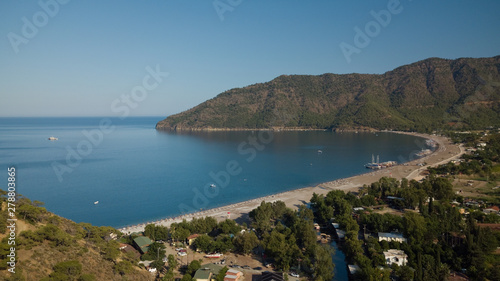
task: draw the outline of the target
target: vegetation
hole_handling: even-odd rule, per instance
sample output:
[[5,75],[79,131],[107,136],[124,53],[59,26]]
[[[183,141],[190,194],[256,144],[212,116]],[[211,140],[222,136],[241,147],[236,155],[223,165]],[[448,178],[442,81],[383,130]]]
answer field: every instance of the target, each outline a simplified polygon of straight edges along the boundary
[[317,76],[303,75],[283,75],[269,82],[230,90],[187,111],[171,116],[157,124],[157,130],[195,130],[215,128],[250,129],[281,127],[289,128],[344,129],[362,128],[391,129],[406,131],[430,132],[437,129],[483,129],[490,126],[499,127],[500,123],[499,107],[500,90],[496,81],[500,81],[500,74],[497,67],[500,60],[500,56],[490,58],[467,58],[452,60],[433,58],[400,67],[381,75],[355,74],[336,75],[331,73]]
[[[141,259],[152,261],[151,266],[160,271],[164,269],[165,247],[163,241],[185,243],[190,234],[198,234],[192,245],[193,250],[225,253],[230,252],[262,258],[265,263],[272,263],[275,269],[281,271],[300,271],[301,275],[316,280],[331,280],[333,276],[332,248],[318,243],[315,222],[325,229],[334,220],[346,234],[341,246],[348,263],[358,265],[362,270],[353,276],[355,280],[445,280],[451,270],[464,272],[473,280],[497,280],[500,275],[500,260],[495,252],[500,245],[500,233],[478,223],[500,223],[500,215],[486,214],[478,207],[460,205],[468,200],[453,191],[452,178],[464,175],[494,184],[500,172],[500,134],[491,132],[485,135],[476,133],[452,134],[455,140],[466,142],[475,147],[484,142],[477,150],[463,156],[460,162],[450,163],[429,169],[429,176],[420,182],[383,177],[369,185],[362,186],[357,194],[336,190],[324,195],[313,194],[309,208],[302,204],[296,211],[287,207],[284,202],[263,202],[248,214],[251,221],[249,227],[239,225],[233,220],[218,221],[212,217],[200,218],[173,224],[169,227],[146,225],[144,234],[154,241]],[[119,242],[110,238],[111,234],[121,236],[120,232],[110,227],[98,227],[85,223],[78,224],[53,215],[45,210],[42,203],[19,196],[17,208],[19,217],[25,228],[17,237],[17,250],[24,252],[19,261],[24,266],[14,275],[8,275],[9,280],[26,280],[32,278],[39,280],[147,280],[151,277],[144,269],[137,266],[139,260],[118,250]],[[180,268],[175,256],[169,254],[162,280],[175,280],[177,269],[184,273],[181,280],[190,280],[201,266],[201,260],[194,260],[188,265]],[[383,252],[389,249],[403,250],[408,256],[408,262],[403,266],[387,266]],[[377,232],[400,232],[408,239],[405,243],[378,241]],[[1,267],[5,269],[8,250],[7,237],[4,233],[0,248]],[[5,192],[0,190],[1,206],[0,215],[6,218]],[[124,236],[119,241],[130,244],[135,236]],[[392,207],[391,212],[379,213],[373,209]],[[215,278],[220,281],[224,279],[225,267]],[[6,225],[0,224],[0,230],[6,233]]]
[[[122,235],[116,229],[109,227],[99,227],[84,223],[78,224],[52,214],[46,210],[41,202],[30,200],[20,195],[16,199],[16,213],[17,217],[16,228],[25,230],[17,232],[15,248],[17,256],[16,263],[16,275],[6,271],[7,260],[11,245],[7,243],[7,230],[4,225],[0,225],[0,279],[5,280],[76,280],[80,281],[99,280],[116,280],[122,277],[131,280],[150,280],[150,275],[146,270],[140,269],[137,265],[138,260],[121,252],[117,241],[108,239],[110,234]],[[2,217],[7,217],[6,192],[0,189],[0,213]]]
[[[439,201],[431,201],[425,204],[420,203],[419,212],[406,211],[403,216],[388,214],[380,214],[369,212],[353,213],[351,204],[359,202],[341,191],[333,191],[324,196],[314,195],[311,200],[315,214],[319,218],[330,215],[332,211],[328,208],[333,207],[335,220],[340,223],[340,228],[347,230],[343,246],[347,261],[360,266],[361,272],[355,275],[355,280],[390,280],[391,274],[399,280],[444,280],[451,269],[458,271],[465,269],[468,275],[475,280],[497,280],[500,261],[493,253],[500,244],[500,233],[494,233],[488,228],[482,228],[478,227],[472,215],[465,221],[457,208],[449,203],[453,197],[453,193],[448,192],[450,184],[445,178],[433,178],[427,179],[420,183],[413,181],[408,184],[400,184],[393,179],[382,178],[381,180],[364,189],[360,196],[376,195],[388,202],[387,196],[403,194],[404,189],[411,189],[417,194],[423,194],[424,198],[439,197]],[[364,225],[363,233],[376,235],[377,232],[386,232],[401,231],[409,241],[406,243],[400,243],[384,241],[380,242],[372,236],[365,237],[364,243],[358,239],[359,225]],[[378,269],[387,265],[381,251],[389,249],[402,249],[408,256],[408,264],[402,267],[393,266],[388,270]],[[414,199],[402,198],[402,205],[406,204],[408,200],[421,202],[425,198]]]

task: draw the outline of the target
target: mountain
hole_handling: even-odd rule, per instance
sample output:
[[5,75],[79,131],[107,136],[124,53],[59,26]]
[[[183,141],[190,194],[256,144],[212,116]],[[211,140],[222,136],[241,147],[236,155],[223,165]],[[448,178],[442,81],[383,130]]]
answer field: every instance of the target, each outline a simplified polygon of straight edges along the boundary
[[500,125],[499,107],[500,103],[500,56],[488,58],[462,58],[454,60],[431,58],[397,68],[383,74],[364,74],[282,75],[269,82],[229,90],[184,112],[170,116],[156,125],[157,130],[233,130],[276,128],[285,129],[356,129],[365,128],[428,132],[435,129],[452,128],[480,128]]

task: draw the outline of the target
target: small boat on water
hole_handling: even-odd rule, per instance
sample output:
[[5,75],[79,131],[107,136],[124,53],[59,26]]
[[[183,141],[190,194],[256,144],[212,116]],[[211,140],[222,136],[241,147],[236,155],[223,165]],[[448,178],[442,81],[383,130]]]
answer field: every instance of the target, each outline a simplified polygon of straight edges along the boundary
[[214,184],[210,184],[211,189],[212,188],[215,188],[217,186]]
[[52,136],[48,138],[48,140],[53,141],[58,140],[58,138]]
[[99,201],[95,201],[94,204],[95,205],[99,204]]

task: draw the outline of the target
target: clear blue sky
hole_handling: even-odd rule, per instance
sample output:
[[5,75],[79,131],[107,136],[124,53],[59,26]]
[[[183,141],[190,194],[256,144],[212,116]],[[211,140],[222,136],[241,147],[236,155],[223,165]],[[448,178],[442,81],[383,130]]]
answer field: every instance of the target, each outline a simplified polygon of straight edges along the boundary
[[[0,116],[117,116],[124,113],[123,106],[128,107],[130,116],[158,115],[165,116],[188,109],[229,89],[271,80],[281,74],[364,73],[383,73],[396,67],[430,57],[454,58],[463,57],[487,57],[500,55],[500,0],[458,1],[401,0],[396,12],[377,31],[371,11],[387,10],[392,0],[370,1],[218,0],[219,9],[231,8],[218,13],[214,7],[214,1],[164,0],[134,1],[68,1],[55,7],[56,0],[41,0],[41,3],[51,3],[46,13],[38,1],[2,0],[0,4]],[[170,74],[138,100],[133,107],[120,100],[121,95],[130,95],[134,87],[141,87],[148,73],[147,66]],[[373,28],[369,44],[358,45],[358,53],[353,53],[348,63],[340,47],[342,41],[355,47],[355,26],[363,30],[368,26]],[[34,32],[28,26],[32,24],[38,29]],[[150,86],[156,81],[146,78]]]

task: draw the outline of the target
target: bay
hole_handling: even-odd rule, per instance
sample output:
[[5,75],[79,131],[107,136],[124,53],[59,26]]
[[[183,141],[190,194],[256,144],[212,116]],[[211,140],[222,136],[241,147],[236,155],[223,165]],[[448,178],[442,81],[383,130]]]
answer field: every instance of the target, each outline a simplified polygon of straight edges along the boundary
[[[177,215],[185,212],[211,208],[280,192],[314,185],[367,172],[363,165],[371,161],[372,155],[380,155],[380,161],[394,160],[402,163],[421,147],[422,139],[406,135],[390,133],[336,133],[327,131],[273,132],[213,132],[177,133],[157,132],[153,126],[164,117],[132,117],[124,118],[69,118],[0,118],[0,165],[4,172],[0,173],[0,188],[7,189],[7,167],[14,166],[17,171],[17,192],[31,199],[42,201],[49,211],[77,222],[87,222],[97,225],[120,227]],[[112,127],[105,130],[99,127],[99,123]],[[57,137],[58,141],[48,141],[49,136]]]

